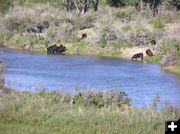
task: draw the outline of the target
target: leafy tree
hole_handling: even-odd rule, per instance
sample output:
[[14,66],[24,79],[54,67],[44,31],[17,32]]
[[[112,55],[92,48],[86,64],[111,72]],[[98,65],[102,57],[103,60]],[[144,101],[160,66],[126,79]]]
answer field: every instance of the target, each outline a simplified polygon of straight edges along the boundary
[[162,0],[165,2],[169,5],[170,5],[176,8],[176,10],[180,10],[180,0]]
[[116,7],[121,7],[125,6],[134,5],[137,3],[138,3],[139,0],[105,0],[105,3],[111,6]]
[[93,8],[95,12],[96,10],[97,12],[99,4],[99,0],[66,0],[66,5],[65,3],[68,12],[69,11],[70,11],[74,9],[77,9],[78,12],[82,12],[86,13],[89,9],[91,6],[91,4]]
[[158,6],[161,4],[162,0],[142,0],[145,2],[149,4],[151,9],[152,9],[153,15],[154,16],[156,16],[158,13]]

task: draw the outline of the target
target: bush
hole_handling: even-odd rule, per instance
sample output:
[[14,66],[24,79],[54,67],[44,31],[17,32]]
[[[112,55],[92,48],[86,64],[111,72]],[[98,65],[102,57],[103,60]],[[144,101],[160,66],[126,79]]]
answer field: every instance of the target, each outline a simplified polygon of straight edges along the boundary
[[130,42],[124,41],[120,41],[116,44],[114,44],[114,47],[115,49],[128,48],[132,47],[132,44],[128,43]]
[[4,43],[9,40],[12,36],[13,33],[12,33],[5,31],[1,31],[0,34],[0,43]]
[[128,8],[124,8],[120,9],[119,8],[116,12],[115,10],[115,14],[116,18],[122,19],[123,18],[130,18],[132,13],[132,11]]
[[107,45],[111,42],[116,42],[117,41],[117,37],[115,31],[114,32],[111,28],[107,27],[104,27],[101,32],[101,36],[100,43],[105,44],[103,45]]
[[4,72],[5,66],[3,62],[1,60],[0,62],[0,94],[1,96],[1,91],[5,90],[4,89]]
[[152,23],[153,28],[158,30],[163,29],[164,29],[165,25],[165,24],[162,19],[163,18],[157,17],[155,18],[154,19]]
[[130,30],[131,30],[131,26],[130,25],[126,25],[122,27],[122,30],[126,32]]
[[4,15],[6,13],[13,4],[14,0],[0,0],[0,13],[1,11]]
[[13,35],[11,39],[10,39],[8,43],[12,45],[12,46],[16,46],[18,48],[23,48],[23,49],[28,46],[32,46],[33,48],[33,46],[38,44],[39,42],[41,45],[41,40],[38,40],[37,37],[33,36],[22,36],[18,34],[14,34],[16,35]]
[[180,57],[180,41],[176,40],[172,40],[168,41],[164,41],[161,46],[160,49],[162,54],[167,55],[173,55],[178,57],[179,55]]
[[127,96],[127,94],[118,88],[115,88],[115,89],[105,92],[94,92],[90,91],[84,92],[78,92],[73,98],[73,104],[78,105],[78,106],[81,105],[87,107],[95,107],[99,108],[104,107],[120,107],[122,103],[126,103],[128,105],[130,104],[130,100]]

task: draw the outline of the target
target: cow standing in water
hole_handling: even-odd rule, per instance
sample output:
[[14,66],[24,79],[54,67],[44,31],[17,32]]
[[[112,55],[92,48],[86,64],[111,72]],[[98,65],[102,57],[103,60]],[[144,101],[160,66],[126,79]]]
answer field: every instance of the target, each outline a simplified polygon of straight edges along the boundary
[[142,63],[143,61],[143,53],[136,53],[138,54],[134,54],[132,57],[132,60],[135,60],[133,59],[137,60],[137,58],[141,58]]

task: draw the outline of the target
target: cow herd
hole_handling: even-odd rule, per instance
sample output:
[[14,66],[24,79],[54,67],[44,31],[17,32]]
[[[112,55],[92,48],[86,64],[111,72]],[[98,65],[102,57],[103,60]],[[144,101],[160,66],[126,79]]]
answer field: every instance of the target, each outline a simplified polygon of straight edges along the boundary
[[[67,50],[66,47],[62,45],[58,46],[56,44],[48,47],[47,48],[47,54],[61,54]],[[144,58],[144,54],[141,52],[139,53],[137,53],[132,56],[132,60],[134,61],[135,59],[137,61],[139,57],[142,62],[143,62]],[[146,50],[146,55],[151,57],[152,55],[153,57],[153,54],[151,50],[149,49]],[[83,33],[81,39],[81,40],[85,38],[87,38],[87,34],[85,33]],[[154,45],[157,43],[154,41],[152,42],[150,43]]]
[[47,48],[47,54],[60,54],[66,51],[67,50],[65,46],[62,45],[58,46],[56,45],[57,44],[53,45]]
[[[144,54],[143,56],[143,53],[137,53],[132,56],[132,60],[136,60],[136,62],[139,57],[143,63]],[[147,49],[146,52],[147,56],[151,56],[149,57],[153,56],[153,54],[151,50],[149,49]]]

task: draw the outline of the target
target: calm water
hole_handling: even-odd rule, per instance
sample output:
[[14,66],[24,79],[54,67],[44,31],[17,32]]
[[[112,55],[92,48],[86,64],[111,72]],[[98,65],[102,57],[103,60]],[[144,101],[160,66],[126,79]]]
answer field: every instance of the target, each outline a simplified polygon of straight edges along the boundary
[[79,86],[83,90],[89,88],[96,90],[107,90],[116,86],[117,85],[121,87],[132,99],[132,103],[135,105],[148,105],[156,93],[159,92],[161,97],[161,105],[167,100],[171,102],[174,105],[180,105],[180,81],[179,77],[161,70],[159,64],[149,64],[145,63],[128,61],[120,59],[112,58],[93,57],[87,56],[68,56],[52,55],[30,54],[25,53],[7,49],[3,49],[3,52],[0,56],[0,60],[3,60],[7,66],[5,78],[6,85],[16,88],[20,90],[37,90],[42,86],[49,90],[52,89],[67,89],[73,92],[75,87]]

